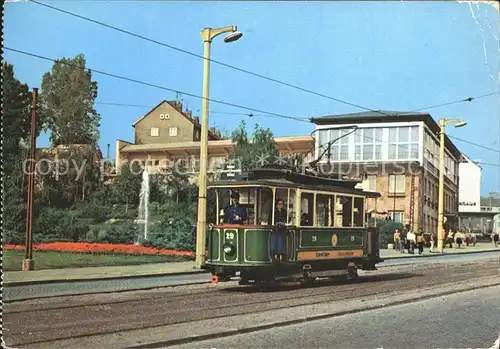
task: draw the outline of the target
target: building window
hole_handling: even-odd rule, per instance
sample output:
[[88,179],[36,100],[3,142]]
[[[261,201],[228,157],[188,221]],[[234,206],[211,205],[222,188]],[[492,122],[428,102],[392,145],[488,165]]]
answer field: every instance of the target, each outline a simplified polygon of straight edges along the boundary
[[365,128],[363,129],[358,129],[354,134],[354,160],[382,160],[383,128]]
[[151,136],[155,137],[159,136],[159,128],[155,127],[152,127],[151,130]]
[[[349,130],[343,129],[345,130],[331,130],[326,132],[330,132],[330,138],[329,136],[330,141],[331,141],[336,140],[334,143],[331,146],[331,154],[330,161],[344,161],[348,160],[348,140],[349,136],[345,136],[353,130]],[[340,137],[344,137],[343,138],[335,140]]]
[[389,178],[389,193],[393,194],[396,193],[398,194],[405,193],[405,175],[390,175]]
[[177,127],[170,127],[169,130],[169,136],[177,136]]
[[392,220],[395,222],[404,224],[404,211],[389,211],[389,214]]
[[372,191],[376,191],[376,176],[374,175],[368,175],[367,178],[368,186],[367,190]]
[[418,160],[419,152],[419,126],[412,126],[410,127],[393,127],[389,128],[389,151],[388,156],[389,160],[409,160],[411,159]]

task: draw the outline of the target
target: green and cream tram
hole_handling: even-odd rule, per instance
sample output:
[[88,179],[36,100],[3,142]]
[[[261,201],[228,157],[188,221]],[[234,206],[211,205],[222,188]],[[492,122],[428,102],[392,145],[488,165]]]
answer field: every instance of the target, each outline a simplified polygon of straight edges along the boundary
[[[332,178],[305,174],[286,170],[265,168],[248,171],[244,178],[209,183],[208,220],[205,268],[212,273],[214,283],[227,279],[240,272],[240,284],[272,282],[282,280],[309,282],[318,277],[328,277],[345,276],[356,279],[358,269],[376,270],[376,264],[381,262],[377,227],[368,227],[366,213],[368,200],[376,200],[379,194],[354,188],[359,181]],[[232,197],[239,196],[239,202],[233,206],[242,212],[239,222],[227,221],[227,211]],[[278,233],[282,240],[282,252],[275,254],[276,240],[272,238]]]

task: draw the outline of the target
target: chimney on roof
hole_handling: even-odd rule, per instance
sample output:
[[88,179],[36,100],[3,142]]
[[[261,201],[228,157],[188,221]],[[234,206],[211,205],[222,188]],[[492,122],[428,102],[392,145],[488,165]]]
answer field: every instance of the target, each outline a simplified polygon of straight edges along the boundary
[[194,116],[193,119],[193,120],[196,124],[200,124],[199,119],[199,117],[198,116]]
[[190,120],[192,118],[192,114],[191,110],[187,110],[186,109],[185,114]]
[[177,111],[182,112],[182,108],[183,106],[181,102],[176,101],[172,101],[168,103],[171,104]]

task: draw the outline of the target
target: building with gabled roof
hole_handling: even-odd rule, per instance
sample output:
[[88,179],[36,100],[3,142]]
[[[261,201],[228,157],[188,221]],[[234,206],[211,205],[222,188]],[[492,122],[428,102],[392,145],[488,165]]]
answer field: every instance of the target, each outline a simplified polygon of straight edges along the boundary
[[[135,130],[135,144],[172,143],[176,143],[194,141],[200,141],[201,127],[199,117],[193,116],[190,110],[183,110],[183,104],[180,102],[164,100],[132,124]],[[218,131],[212,128],[208,133],[209,140],[218,140],[223,138]]]

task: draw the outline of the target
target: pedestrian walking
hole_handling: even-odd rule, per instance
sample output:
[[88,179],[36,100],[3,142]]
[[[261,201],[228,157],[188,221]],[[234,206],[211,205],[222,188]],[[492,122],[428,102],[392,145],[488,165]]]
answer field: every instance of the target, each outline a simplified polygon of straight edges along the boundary
[[395,229],[394,235],[393,237],[394,245],[394,249],[400,249],[399,244],[400,246],[400,233],[398,229]]
[[432,233],[431,236],[430,240],[430,244],[431,244],[429,252],[432,253],[434,252],[434,248],[436,244],[437,239],[437,235],[436,233]]
[[423,253],[425,244],[426,243],[425,238],[423,234],[419,234],[417,237],[417,242],[419,254],[420,256]]
[[493,238],[494,246],[497,247],[499,240],[499,233],[497,232],[493,234]]
[[416,242],[416,238],[415,233],[414,233],[411,231],[409,231],[407,235],[407,240],[409,244],[408,251],[410,254],[414,254],[414,250]]

